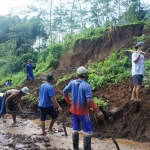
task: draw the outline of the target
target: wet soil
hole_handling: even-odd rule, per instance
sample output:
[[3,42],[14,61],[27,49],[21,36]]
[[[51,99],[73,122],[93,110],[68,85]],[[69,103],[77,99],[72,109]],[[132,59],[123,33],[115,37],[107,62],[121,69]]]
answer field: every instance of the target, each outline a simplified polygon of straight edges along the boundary
[[[72,128],[67,127],[67,130],[68,136],[64,136],[64,132],[62,124],[58,123],[54,124],[53,132],[50,134],[45,135],[47,136],[40,136],[41,131],[40,124],[40,119],[32,120],[23,119],[18,116],[17,117],[18,123],[14,126],[11,125],[12,120],[9,114],[5,118],[5,123],[2,121],[4,121],[2,118],[0,121],[0,149],[3,150],[72,150],[71,129]],[[127,140],[120,139],[116,139],[117,143],[118,143],[121,150],[149,150],[150,144],[150,143],[140,143]],[[110,138],[101,140],[98,138],[92,138],[92,149],[95,150],[100,150],[98,149],[105,150],[116,150],[115,144],[114,144]],[[84,133],[80,132],[80,136],[79,145],[80,150],[83,150],[83,134]],[[47,129],[50,121],[50,120],[46,120],[46,127]]]

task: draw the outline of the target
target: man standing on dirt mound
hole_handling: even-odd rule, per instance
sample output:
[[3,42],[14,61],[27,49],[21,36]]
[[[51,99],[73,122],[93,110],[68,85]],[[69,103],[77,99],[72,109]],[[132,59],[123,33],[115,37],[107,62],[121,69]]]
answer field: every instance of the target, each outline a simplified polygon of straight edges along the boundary
[[135,45],[136,53],[135,51],[132,55],[132,76],[134,87],[132,93],[132,94],[131,100],[140,100],[139,97],[141,87],[143,79],[144,73],[144,56],[146,53],[142,51],[145,49],[145,45],[144,42],[139,42]]
[[[22,88],[21,90],[13,89],[6,91],[3,95],[2,101],[1,103],[0,114],[0,118],[3,114],[8,113],[11,111],[16,111],[15,103],[15,99],[17,101],[17,105],[20,112],[22,113],[23,111],[21,107],[20,100],[21,102],[21,97],[27,95],[25,94],[29,94],[29,89],[26,87]],[[14,124],[18,123],[16,121],[16,115],[17,114],[13,113],[12,112],[13,124]]]
[[26,66],[27,74],[27,80],[29,83],[30,85],[34,80],[35,78],[33,73],[33,69],[37,68],[36,67],[36,64],[33,65],[32,62],[31,58],[30,60],[29,58],[28,63]]
[[57,107],[59,112],[62,112],[62,109],[58,103],[56,99],[54,89],[52,85],[51,85],[54,79],[52,74],[48,74],[50,75],[47,75],[46,79],[47,83],[42,84],[39,89],[39,96],[40,100],[38,105],[40,109],[40,116],[42,132],[41,136],[42,135],[46,135],[47,133],[45,131],[45,122],[47,114],[50,116],[51,116],[52,119],[49,126],[48,131],[49,133],[52,132],[52,128],[55,122],[58,117],[58,113],[56,109],[53,106],[53,105]]
[[[89,106],[95,111],[96,111],[99,118],[104,119],[104,117],[103,113],[102,113],[94,102],[92,98],[92,89],[90,85],[85,81],[87,78],[87,69],[84,67],[82,66],[77,69],[78,78],[79,79],[73,80],[64,88],[63,93],[64,96],[67,103],[71,105],[70,111],[72,114],[72,126],[73,130],[72,133],[73,149],[75,150],[79,149],[79,133],[78,133],[80,130],[80,124],[81,122],[83,131],[84,135],[84,139],[83,142],[84,150],[91,150],[91,137],[93,133],[93,130],[91,117],[89,111]],[[72,102],[70,99],[68,93],[71,92],[72,94]]]

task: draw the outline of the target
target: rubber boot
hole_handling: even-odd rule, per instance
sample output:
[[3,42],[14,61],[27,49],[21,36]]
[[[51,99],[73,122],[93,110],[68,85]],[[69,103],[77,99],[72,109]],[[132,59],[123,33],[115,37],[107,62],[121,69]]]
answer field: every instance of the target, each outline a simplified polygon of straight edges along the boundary
[[83,147],[84,145],[84,150],[91,150],[91,137],[89,136],[85,136],[84,139],[83,145],[84,143]]
[[74,133],[76,134],[72,134],[73,148],[74,150],[78,150],[79,148],[78,149],[79,145],[79,133]]

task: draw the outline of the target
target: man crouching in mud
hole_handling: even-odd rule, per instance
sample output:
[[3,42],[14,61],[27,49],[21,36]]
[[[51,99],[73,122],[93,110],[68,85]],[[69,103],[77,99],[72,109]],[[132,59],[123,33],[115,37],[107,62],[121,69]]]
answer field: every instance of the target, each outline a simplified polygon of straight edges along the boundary
[[[3,96],[0,110],[0,118],[3,114],[8,113],[11,111],[16,111],[15,103],[14,101],[16,100],[19,111],[22,113],[23,111],[21,107],[20,100],[21,102],[21,97],[27,95],[25,94],[29,94],[29,89],[26,87],[22,88],[21,90],[13,89],[6,91]],[[18,123],[16,121],[16,115],[17,114],[13,113],[12,112],[13,124],[14,124]]]

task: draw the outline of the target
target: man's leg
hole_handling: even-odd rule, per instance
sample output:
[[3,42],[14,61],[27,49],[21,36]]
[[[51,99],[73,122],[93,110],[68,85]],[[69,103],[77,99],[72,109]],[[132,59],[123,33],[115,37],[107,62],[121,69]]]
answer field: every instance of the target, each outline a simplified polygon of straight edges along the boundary
[[139,100],[139,96],[141,87],[139,84],[136,88],[136,99]]
[[91,136],[89,135],[85,135],[83,141],[84,150],[91,150]]
[[74,150],[78,150],[79,148],[79,133],[77,132],[73,132],[72,135],[73,148]]
[[48,132],[51,132],[52,130],[52,128],[54,124],[56,121],[56,119],[51,119],[51,121],[49,125]]
[[42,131],[41,135],[46,135],[45,128],[45,121],[41,121],[41,125]]
[[45,108],[40,107],[40,113],[41,127],[42,131],[41,135],[46,135],[45,128],[45,123],[46,117]]
[[31,79],[30,84],[31,85],[33,83],[34,79]]
[[136,91],[136,87],[135,85],[132,91],[132,95],[131,100],[135,100]]
[[16,114],[12,114],[13,122],[14,124],[17,123],[16,120]]

